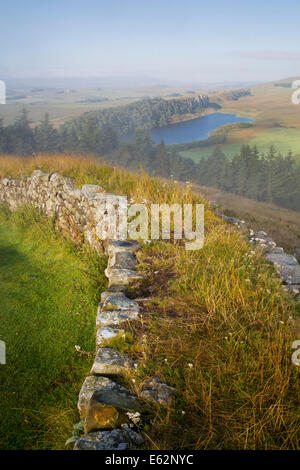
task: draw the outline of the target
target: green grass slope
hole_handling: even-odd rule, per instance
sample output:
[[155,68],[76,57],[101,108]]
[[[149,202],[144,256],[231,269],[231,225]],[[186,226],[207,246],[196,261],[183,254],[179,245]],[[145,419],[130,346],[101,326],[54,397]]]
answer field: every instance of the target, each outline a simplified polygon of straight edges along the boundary
[[[50,221],[38,216],[34,209],[23,208],[12,214],[2,208],[0,214],[0,289],[1,295],[0,318],[0,338],[5,341],[7,350],[7,365],[0,365],[0,449],[63,449],[66,439],[70,436],[74,422],[79,421],[76,409],[77,396],[83,380],[90,368],[95,344],[95,314],[101,291],[105,285],[103,271],[105,267],[105,259],[88,252],[75,250],[73,246],[55,234]],[[92,352],[91,356],[76,352],[75,345],[81,346],[82,350]]]

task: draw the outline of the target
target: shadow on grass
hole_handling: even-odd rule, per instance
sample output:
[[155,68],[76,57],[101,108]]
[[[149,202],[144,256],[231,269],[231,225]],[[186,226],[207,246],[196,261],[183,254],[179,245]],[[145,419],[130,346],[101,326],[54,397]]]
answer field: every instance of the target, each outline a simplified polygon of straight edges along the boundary
[[26,256],[19,251],[14,247],[9,245],[0,247],[0,265],[3,267],[10,267],[18,263],[25,263],[26,261]]
[[0,367],[0,449],[63,449],[66,439],[70,436],[74,422],[79,420],[76,410],[76,403],[80,387],[91,366],[89,357],[78,355],[74,346],[78,344],[86,351],[94,351],[94,318],[102,280],[102,265],[92,262],[90,257],[85,258],[75,250],[71,250],[68,244],[54,236],[35,233],[30,229],[23,233],[12,224],[4,222],[0,227],[0,339],[6,342],[7,364]]

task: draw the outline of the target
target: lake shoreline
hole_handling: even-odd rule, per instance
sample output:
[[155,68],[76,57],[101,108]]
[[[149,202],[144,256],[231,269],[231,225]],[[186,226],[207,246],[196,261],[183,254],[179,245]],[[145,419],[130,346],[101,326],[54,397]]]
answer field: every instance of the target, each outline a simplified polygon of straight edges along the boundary
[[150,137],[157,145],[162,139],[166,145],[187,144],[196,141],[204,141],[208,139],[211,134],[217,130],[219,131],[222,127],[228,124],[249,123],[254,122],[256,119],[245,117],[241,117],[234,113],[214,112],[207,110],[205,114],[202,113],[201,116],[195,116],[194,114],[192,119],[188,119],[186,114],[184,119],[179,120],[181,121],[171,123],[166,126],[153,128],[150,131]]

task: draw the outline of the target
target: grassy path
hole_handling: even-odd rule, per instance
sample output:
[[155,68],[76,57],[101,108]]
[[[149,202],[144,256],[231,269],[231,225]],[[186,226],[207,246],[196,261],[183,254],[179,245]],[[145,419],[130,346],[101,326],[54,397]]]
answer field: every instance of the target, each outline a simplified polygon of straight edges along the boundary
[[81,384],[90,367],[92,357],[77,352],[74,345],[80,345],[83,351],[94,351],[94,320],[97,303],[105,283],[103,272],[105,265],[105,260],[87,252],[81,253],[54,233],[50,222],[41,218],[32,210],[24,209],[12,214],[7,214],[4,210],[0,212],[0,339],[5,341],[7,350],[7,364],[0,367],[0,449],[63,449],[65,440],[70,436],[73,424],[79,420],[76,410],[76,401]]

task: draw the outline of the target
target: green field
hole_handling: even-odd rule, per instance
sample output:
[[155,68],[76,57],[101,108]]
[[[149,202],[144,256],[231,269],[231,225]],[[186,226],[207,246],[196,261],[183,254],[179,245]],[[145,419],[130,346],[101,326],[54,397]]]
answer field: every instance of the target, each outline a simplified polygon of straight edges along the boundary
[[0,214],[0,284],[1,298],[0,321],[0,337],[6,344],[7,354],[6,365],[0,365],[0,449],[64,449],[66,440],[71,434],[73,424],[80,420],[75,406],[81,385],[91,366],[92,356],[78,353],[74,345],[79,345],[83,351],[95,352],[95,317],[97,304],[106,282],[103,273],[106,259],[87,252],[81,252],[72,245],[55,234],[50,221],[42,218],[32,209],[20,209],[12,215],[2,208]]
[[[219,146],[227,157],[231,158],[238,153],[243,143],[246,143],[252,146],[256,145],[260,152],[266,153],[271,145],[272,145],[285,156],[291,149],[300,160],[300,130],[291,128],[271,128],[244,142],[227,143]],[[209,146],[183,151],[179,154],[187,158],[191,158],[196,162],[211,155],[213,153],[215,146]]]
[[[221,145],[222,151],[230,158],[234,156],[239,150],[243,144],[256,145],[260,152],[266,152],[271,144],[283,154],[287,154],[291,150],[300,160],[300,107],[293,104],[291,100],[293,90],[288,87],[284,87],[274,86],[274,82],[251,87],[251,96],[246,96],[234,101],[228,100],[228,94],[223,92],[215,96],[215,101],[222,106],[221,112],[230,113],[234,113],[242,116],[256,119],[254,125],[248,128],[244,128],[237,125],[226,126],[226,131],[227,139],[226,144]],[[215,146],[207,146],[179,152],[182,156],[190,158],[197,162],[202,158],[211,155]],[[222,133],[225,127],[217,129],[217,133]]]

